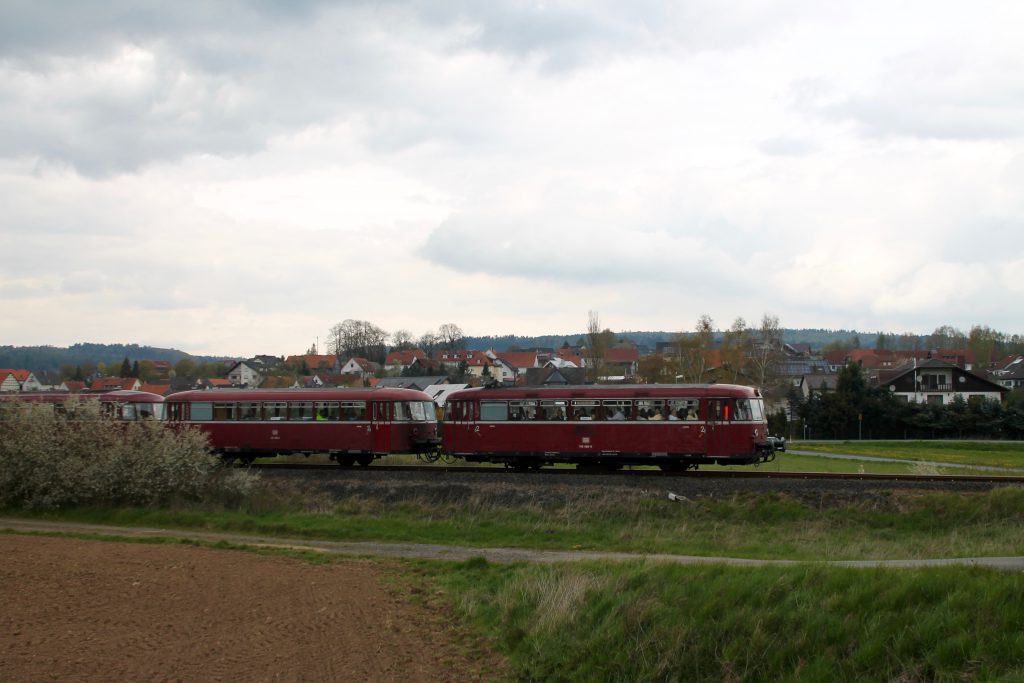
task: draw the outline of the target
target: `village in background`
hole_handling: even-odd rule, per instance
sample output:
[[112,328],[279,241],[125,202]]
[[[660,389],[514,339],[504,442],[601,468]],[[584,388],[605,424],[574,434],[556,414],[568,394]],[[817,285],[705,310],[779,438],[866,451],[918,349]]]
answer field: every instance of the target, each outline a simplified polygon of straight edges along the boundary
[[180,351],[137,346],[78,344],[66,349],[51,347],[0,347],[0,373],[0,392],[49,391],[74,393],[137,389],[166,396],[184,390],[230,388],[402,387],[426,390],[442,397],[458,386],[537,386],[593,384],[724,383],[756,386],[764,394],[775,432],[796,438],[812,436],[848,438],[974,435],[1019,438],[1024,431],[1024,338],[977,325],[966,332],[944,325],[928,335],[782,329],[777,318],[766,314],[755,327],[738,318],[727,330],[718,330],[709,316],[701,316],[692,332],[611,332],[591,310],[586,332],[575,335],[535,337],[468,337],[452,322],[417,337],[402,329],[389,333],[368,321],[348,320],[331,327],[324,341],[316,340],[304,353],[233,358],[194,357]]

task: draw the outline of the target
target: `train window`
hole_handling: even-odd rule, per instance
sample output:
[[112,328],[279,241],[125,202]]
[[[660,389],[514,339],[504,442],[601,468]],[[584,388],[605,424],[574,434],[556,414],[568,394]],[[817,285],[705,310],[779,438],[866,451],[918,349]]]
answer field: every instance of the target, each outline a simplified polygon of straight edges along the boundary
[[344,401],[340,403],[340,407],[342,418],[347,421],[365,421],[367,418],[366,405],[366,401]]
[[765,412],[763,399],[752,399],[749,401],[752,414],[752,419],[756,421],[761,421],[765,420]]
[[339,402],[330,401],[332,402],[315,402],[314,407],[315,419],[318,421],[336,421],[340,420],[340,407]]
[[753,419],[753,415],[749,400],[745,399],[736,399],[734,419],[738,421],[750,421]]
[[185,420],[185,403],[171,403],[167,405],[168,411],[168,418],[172,421],[181,421]]
[[571,420],[589,421],[596,419],[599,402],[595,400],[573,400],[572,405]]
[[275,421],[282,421],[287,419],[287,402],[267,402],[263,404],[265,419]]
[[480,417],[481,421],[506,421],[508,418],[508,403],[503,401],[482,401],[480,405]]
[[308,401],[289,402],[289,420],[299,420],[301,421],[313,419],[313,403]]
[[551,421],[559,421],[566,420],[567,414],[568,400],[546,400],[540,402],[541,414],[540,419]]
[[130,403],[121,405],[121,420],[134,420],[137,418],[135,405]]
[[232,402],[215,402],[213,405],[213,420],[218,421],[223,421],[234,420],[236,417],[236,404]]
[[669,399],[667,402],[670,420],[699,420],[699,401],[696,399]]
[[668,419],[666,412],[665,401],[660,399],[652,399],[648,400],[636,400],[636,416],[638,420],[647,420],[660,421]]
[[213,404],[210,402],[195,402],[191,404],[191,420],[196,421],[208,421],[213,419]]
[[511,420],[532,420],[536,419],[537,413],[537,401],[511,401],[509,404]]
[[260,420],[260,404],[257,402],[242,402],[238,404],[238,420]]
[[419,403],[422,407],[424,414],[423,420],[430,422],[436,422],[437,418],[437,405],[432,401],[424,401]]
[[394,405],[394,421],[408,421],[412,420],[411,405],[409,402],[396,402]]
[[632,419],[632,402],[628,400],[603,400],[604,412],[604,419],[616,421],[623,420],[628,420]]
[[378,421],[388,421],[390,413],[389,408],[390,404],[381,402],[373,404],[374,419]]

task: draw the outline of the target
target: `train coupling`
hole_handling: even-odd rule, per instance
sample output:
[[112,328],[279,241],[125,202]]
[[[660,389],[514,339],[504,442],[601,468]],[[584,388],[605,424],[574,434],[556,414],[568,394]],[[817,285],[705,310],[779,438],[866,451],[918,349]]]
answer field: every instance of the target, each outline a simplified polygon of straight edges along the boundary
[[786,452],[786,441],[785,437],[768,436],[767,439],[768,443],[774,451],[779,451]]

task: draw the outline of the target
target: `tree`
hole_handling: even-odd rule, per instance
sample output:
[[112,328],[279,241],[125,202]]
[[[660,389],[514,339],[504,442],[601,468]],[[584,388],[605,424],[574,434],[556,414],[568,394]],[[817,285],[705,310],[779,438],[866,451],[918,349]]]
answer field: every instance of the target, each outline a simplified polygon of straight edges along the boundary
[[439,340],[435,331],[427,331],[421,335],[416,345],[423,351],[429,355],[438,348]]
[[139,361],[135,360],[132,364],[130,376],[134,378],[139,378],[140,370]]
[[704,381],[706,372],[711,369],[710,356],[714,341],[714,321],[708,314],[702,314],[698,320],[693,334],[679,333],[676,338],[676,343],[678,363],[677,374],[685,383],[700,383]]
[[342,357],[362,357],[379,363],[385,361],[387,332],[368,321],[348,319],[333,326],[328,332],[328,347],[329,353]]
[[440,343],[446,350],[457,350],[465,348],[465,343],[464,334],[461,328],[455,323],[445,323],[440,326],[437,334]]
[[601,373],[607,348],[607,340],[601,331],[601,323],[598,311],[590,310],[588,314],[585,354],[587,369],[586,375],[589,382],[596,382]]
[[972,327],[968,337],[967,348],[973,353],[976,366],[983,369],[992,365],[993,355],[997,345],[1001,345],[1001,335],[987,326],[980,326],[976,325]]
[[393,350],[410,350],[415,348],[413,341],[412,333],[406,329],[397,329],[391,335],[391,342]]
[[175,372],[177,377],[194,377],[196,372],[197,364],[192,358],[183,358],[175,364]]
[[740,376],[744,373],[746,364],[746,352],[749,347],[749,332],[746,321],[741,317],[737,317],[730,328],[724,333],[720,354],[723,370],[730,383],[738,383]]
[[127,357],[125,357],[121,365],[119,373],[119,377],[125,378],[132,377],[132,370],[131,365]]
[[778,316],[770,315],[766,312],[762,318],[760,326],[751,336],[749,358],[755,384],[760,387],[766,387],[772,379],[771,370],[773,365],[778,359],[781,353],[781,344],[782,334]]
[[928,349],[953,348],[962,348],[966,345],[967,339],[966,335],[961,331],[949,325],[938,326],[928,338]]

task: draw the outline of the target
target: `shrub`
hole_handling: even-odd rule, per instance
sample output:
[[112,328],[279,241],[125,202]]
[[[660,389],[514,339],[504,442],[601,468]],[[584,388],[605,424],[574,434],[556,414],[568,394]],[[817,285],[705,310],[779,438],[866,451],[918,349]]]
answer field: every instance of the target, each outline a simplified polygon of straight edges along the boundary
[[222,470],[218,458],[210,454],[204,435],[197,431],[171,429],[155,419],[124,423],[104,416],[97,400],[80,401],[72,396],[62,410],[54,411],[52,405],[31,403],[6,405],[0,423],[0,508],[50,509],[74,505],[162,505],[175,501],[195,501],[243,495],[252,487],[256,477],[246,472]]

